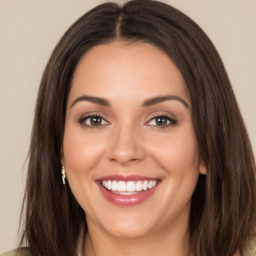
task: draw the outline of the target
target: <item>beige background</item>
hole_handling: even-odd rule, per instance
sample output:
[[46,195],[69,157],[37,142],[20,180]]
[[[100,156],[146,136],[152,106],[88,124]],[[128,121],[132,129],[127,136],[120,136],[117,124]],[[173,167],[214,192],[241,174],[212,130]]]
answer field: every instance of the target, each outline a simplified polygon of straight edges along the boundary
[[[0,253],[15,247],[17,243],[17,230],[22,196],[26,173],[25,159],[27,154],[36,96],[41,74],[51,52],[57,41],[70,24],[90,8],[105,1],[80,0],[0,0]],[[206,32],[210,37],[219,51],[229,74],[232,83],[253,144],[254,153],[256,149],[256,99],[256,17],[256,0],[170,0],[165,2],[172,4],[193,18]]]

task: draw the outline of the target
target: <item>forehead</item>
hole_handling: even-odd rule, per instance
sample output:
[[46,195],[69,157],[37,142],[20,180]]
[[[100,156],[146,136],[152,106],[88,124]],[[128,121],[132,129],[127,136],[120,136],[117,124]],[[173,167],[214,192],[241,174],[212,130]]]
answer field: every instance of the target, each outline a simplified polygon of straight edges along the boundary
[[119,41],[107,44],[99,45],[92,48],[83,56],[76,68],[70,94],[71,97],[79,96],[79,94],[88,94],[99,95],[103,97],[111,98],[113,94],[122,96],[126,95],[127,97],[131,94],[135,96],[137,92],[143,91],[145,97],[152,97],[158,94],[177,94],[184,97],[189,101],[189,94],[181,73],[171,60],[168,55],[158,48],[150,44],[139,42],[134,43],[120,42]]

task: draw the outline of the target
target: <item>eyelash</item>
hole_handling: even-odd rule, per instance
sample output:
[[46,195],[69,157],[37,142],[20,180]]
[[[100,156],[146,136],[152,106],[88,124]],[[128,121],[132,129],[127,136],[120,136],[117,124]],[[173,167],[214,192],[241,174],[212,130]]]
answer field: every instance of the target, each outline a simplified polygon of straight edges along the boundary
[[156,126],[158,128],[162,129],[167,128],[171,126],[173,126],[177,124],[177,120],[176,120],[173,118],[172,118],[165,114],[159,114],[161,115],[157,115],[152,118],[148,121],[147,120],[146,125],[150,126],[149,125],[149,123],[154,120],[155,120],[155,124],[157,120],[157,118],[161,118],[166,119],[164,120],[168,122],[169,123],[161,125],[155,125],[157,124],[153,125]]
[[[91,115],[82,116],[78,121],[81,126],[89,128],[100,128],[103,126],[109,125],[111,123],[107,121],[100,115],[96,114],[89,114]],[[147,126],[151,126],[149,123],[155,120],[155,125],[151,125],[153,126],[164,129],[165,128],[176,125],[178,121],[164,114],[160,114],[153,117],[148,121],[145,123]],[[159,125],[156,124],[157,120],[155,119],[160,118],[165,119],[166,122],[168,122],[167,124]],[[91,122],[93,118],[99,118],[101,123],[99,124],[94,124],[94,126]],[[85,123],[88,119],[90,122],[90,124]],[[102,122],[105,122],[103,125]]]
[[[83,116],[78,120],[80,121],[78,121],[81,126],[91,128],[101,128],[103,126],[110,124],[109,122],[104,119],[101,115],[95,114],[91,114],[89,115]],[[91,123],[91,122],[93,118],[99,118],[101,121],[101,123],[99,124],[93,125],[93,124],[86,124],[86,121],[89,120],[90,122]],[[102,124],[102,122],[103,120],[105,123],[106,124]]]

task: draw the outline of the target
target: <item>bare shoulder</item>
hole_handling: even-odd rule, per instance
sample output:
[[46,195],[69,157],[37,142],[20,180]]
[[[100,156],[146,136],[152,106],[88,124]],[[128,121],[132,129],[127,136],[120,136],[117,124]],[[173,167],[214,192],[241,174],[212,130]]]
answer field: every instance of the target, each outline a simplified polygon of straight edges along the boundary
[[31,255],[28,248],[22,248],[18,249],[8,252],[1,254],[0,256],[31,256]]

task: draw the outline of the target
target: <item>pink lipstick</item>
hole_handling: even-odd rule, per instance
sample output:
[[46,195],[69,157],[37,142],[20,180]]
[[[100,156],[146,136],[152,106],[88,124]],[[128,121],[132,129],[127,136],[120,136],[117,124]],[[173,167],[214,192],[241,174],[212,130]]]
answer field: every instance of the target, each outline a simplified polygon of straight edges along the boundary
[[106,199],[110,202],[119,206],[131,206],[139,204],[143,202],[153,195],[161,181],[160,179],[147,177],[143,176],[133,175],[126,176],[116,175],[112,175],[110,176],[105,176],[100,178],[96,180],[101,192]]

